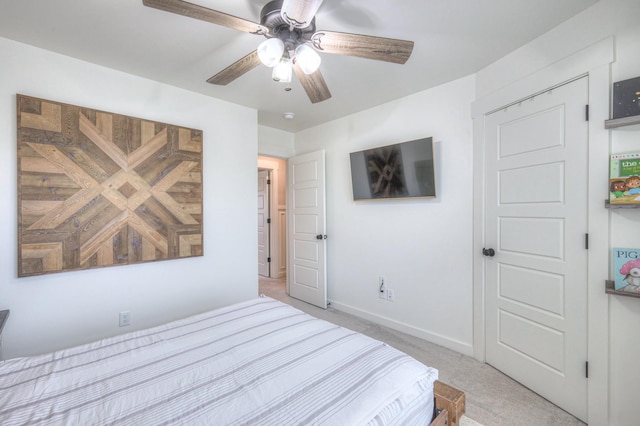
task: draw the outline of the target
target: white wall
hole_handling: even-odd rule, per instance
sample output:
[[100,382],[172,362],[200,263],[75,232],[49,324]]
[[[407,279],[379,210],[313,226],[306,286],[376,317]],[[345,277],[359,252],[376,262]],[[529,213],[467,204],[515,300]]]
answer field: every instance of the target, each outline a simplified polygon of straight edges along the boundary
[[295,154],[294,143],[294,134],[281,130],[260,125],[262,126],[258,126],[258,154],[280,158],[289,158]]
[[[612,82],[640,76],[640,28],[637,23],[640,18],[640,2],[636,0],[603,0],[584,12],[486,68],[477,74],[477,94],[479,98],[487,96],[512,83],[520,80],[608,37],[614,37],[614,60],[611,66],[609,87],[604,90],[591,90],[589,101],[592,109],[605,110],[605,117],[610,104],[610,88]],[[621,296],[603,296],[605,277],[598,276],[590,277],[589,287],[591,308],[595,299],[605,298],[605,309],[590,310],[589,347],[605,351],[606,364],[597,368],[594,372],[595,377],[608,376],[601,386],[609,389],[607,400],[590,401],[590,423],[626,426],[638,423],[637,397],[640,393],[640,375],[634,366],[640,351],[640,334],[637,327],[640,322],[640,300]],[[607,212],[609,229],[605,225],[589,231],[593,238],[603,245],[608,245],[607,250],[597,249],[598,258],[591,258],[596,251],[590,249],[590,263],[611,262],[610,248],[615,247],[640,247],[640,210],[612,210]],[[610,146],[590,166],[590,194],[594,195],[589,204],[598,206],[590,214],[591,220],[604,210],[603,201],[608,194],[606,173],[609,153],[640,149],[640,125],[635,127],[609,131]],[[597,113],[598,120],[590,124],[590,136],[603,131],[603,117]],[[604,403],[604,417],[592,408]],[[604,332],[597,330],[603,324]],[[613,276],[610,265],[609,277]]]
[[[321,149],[326,151],[328,297],[335,308],[365,317],[468,354],[472,354],[472,229],[472,129],[469,109],[475,92],[475,79],[471,76],[295,134],[296,155]],[[350,152],[416,139],[433,136],[436,162],[437,199],[354,202],[352,196],[349,156]],[[378,298],[378,275],[386,276],[387,287],[395,290],[396,299],[393,303]]]
[[477,97],[481,98],[495,91],[527,76],[580,50],[612,35],[618,35],[617,39],[622,40],[628,37],[625,33],[632,37],[633,29],[638,26],[640,3],[636,0],[602,0],[576,16],[485,68],[477,73]]
[[[609,324],[610,336],[610,374],[611,390],[610,399],[611,403],[610,416],[612,425],[627,425],[638,421],[638,395],[640,395],[640,374],[637,369],[629,370],[629,366],[636,364],[640,350],[640,334],[637,329],[640,322],[640,299],[617,296],[609,296],[610,318]],[[616,36],[616,61],[612,69],[613,82],[640,76],[640,29],[636,21],[634,26],[618,32]],[[618,247],[640,247],[640,210],[611,210],[610,215],[611,232],[609,248]],[[611,130],[611,152],[640,151],[640,124],[631,129]],[[640,18],[640,1],[636,10],[636,18]],[[613,270],[610,275],[612,280],[614,275]]]
[[[0,309],[10,309],[11,313],[3,334],[3,354],[4,358],[40,353],[155,324],[212,308],[257,296],[256,227],[256,200],[257,112],[253,110],[39,49],[0,38],[0,150],[0,203],[4,208],[4,220],[0,221]],[[16,93],[204,130],[203,160],[204,208],[204,257],[54,274],[17,279]],[[118,312],[131,310],[132,326],[118,329]]]

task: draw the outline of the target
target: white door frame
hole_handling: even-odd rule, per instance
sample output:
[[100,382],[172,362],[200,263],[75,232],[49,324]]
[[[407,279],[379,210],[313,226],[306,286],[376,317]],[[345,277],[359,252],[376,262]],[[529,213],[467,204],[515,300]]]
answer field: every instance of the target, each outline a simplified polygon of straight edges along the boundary
[[589,76],[590,119],[589,124],[589,152],[588,225],[589,239],[587,328],[589,372],[588,389],[588,420],[590,424],[608,424],[609,375],[608,332],[608,297],[604,291],[604,284],[609,274],[609,237],[608,212],[604,207],[604,200],[608,197],[607,186],[608,178],[609,136],[604,127],[604,120],[609,118],[610,65],[614,60],[613,38],[607,38],[527,77],[474,102],[472,106],[474,158],[473,215],[473,291],[474,357],[480,361],[485,362],[485,258],[481,253],[485,243],[484,216],[484,179],[485,175],[484,154],[484,116],[504,106],[585,75]]
[[[258,168],[258,184],[260,189],[261,173],[266,173],[265,186],[263,193],[266,200],[266,208],[258,209],[258,216],[260,216],[260,209],[265,217],[262,222],[263,232],[266,239],[264,246],[264,251],[266,254],[259,251],[258,260],[259,275],[264,276],[260,270],[261,261],[264,259],[263,265],[266,264],[268,272],[266,277],[272,277],[271,251],[271,196],[271,187],[270,183],[271,177],[271,169]],[[260,206],[260,190],[258,193],[258,202]],[[259,220],[259,229],[261,225]]]

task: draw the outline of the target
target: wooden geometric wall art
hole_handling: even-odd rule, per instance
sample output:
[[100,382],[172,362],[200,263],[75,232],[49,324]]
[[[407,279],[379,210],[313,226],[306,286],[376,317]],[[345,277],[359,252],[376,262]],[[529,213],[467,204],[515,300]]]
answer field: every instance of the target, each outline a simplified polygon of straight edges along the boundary
[[203,255],[202,131],[115,114],[17,94],[18,180],[18,277],[49,273],[199,256]]

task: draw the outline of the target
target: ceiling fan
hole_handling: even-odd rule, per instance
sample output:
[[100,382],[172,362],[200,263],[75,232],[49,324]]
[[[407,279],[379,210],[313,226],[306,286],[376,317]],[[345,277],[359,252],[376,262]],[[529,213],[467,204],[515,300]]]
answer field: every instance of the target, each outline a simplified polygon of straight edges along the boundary
[[319,69],[321,59],[316,51],[364,58],[402,64],[408,60],[412,52],[414,43],[409,41],[357,34],[328,31],[315,31],[315,15],[323,0],[271,0],[261,10],[259,24],[199,5],[180,0],[143,0],[143,5],[201,20],[245,32],[262,36],[266,38],[255,50],[208,79],[207,82],[218,85],[226,85],[261,64],[273,67],[272,79],[288,84],[294,71],[312,103],[320,102],[330,98],[331,94]]

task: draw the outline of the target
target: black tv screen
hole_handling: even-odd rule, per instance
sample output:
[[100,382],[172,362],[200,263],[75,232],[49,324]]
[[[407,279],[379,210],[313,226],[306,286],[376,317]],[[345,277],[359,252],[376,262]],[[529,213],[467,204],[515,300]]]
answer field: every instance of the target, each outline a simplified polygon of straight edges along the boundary
[[411,198],[416,197],[436,197],[433,147],[432,138],[430,137],[401,143],[350,153],[351,173],[354,200]]

